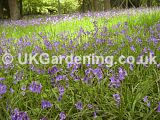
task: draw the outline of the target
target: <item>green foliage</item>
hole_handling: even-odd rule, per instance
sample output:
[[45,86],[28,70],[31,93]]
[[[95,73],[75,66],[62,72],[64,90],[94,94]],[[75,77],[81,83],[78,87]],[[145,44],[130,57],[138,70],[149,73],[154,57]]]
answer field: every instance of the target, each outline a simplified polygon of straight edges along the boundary
[[23,3],[24,14],[57,14],[59,9],[58,9],[60,6],[60,10],[63,14],[66,13],[71,13],[77,11],[77,10],[79,6],[78,1],[76,0],[60,0],[60,5],[59,7],[58,0],[42,0],[44,1],[40,0],[24,0]]
[[[92,1],[93,0],[23,0],[23,11],[25,15],[28,14],[56,14],[60,13],[64,14],[71,13],[79,11],[84,12],[93,10]],[[128,7],[134,7],[145,6],[143,7],[149,6],[156,6],[160,5],[160,4],[159,0],[140,0],[134,1],[136,0],[132,0],[128,1]],[[126,8],[126,4],[127,0],[114,0],[116,1],[111,0],[111,4],[112,8],[117,8],[121,7]],[[100,11],[103,11],[104,9],[104,1],[102,0],[97,0],[96,5],[98,9],[96,10]],[[60,4],[57,3],[60,2]]]

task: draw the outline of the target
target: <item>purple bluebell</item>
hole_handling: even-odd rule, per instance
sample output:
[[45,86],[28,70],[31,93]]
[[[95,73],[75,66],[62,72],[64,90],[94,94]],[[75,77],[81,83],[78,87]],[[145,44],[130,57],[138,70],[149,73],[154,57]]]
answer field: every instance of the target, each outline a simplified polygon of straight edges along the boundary
[[118,79],[113,75],[114,76],[110,77],[110,82],[109,87],[118,88],[120,87],[120,80]]
[[3,50],[0,46],[0,55],[4,54],[3,53]]
[[29,118],[27,113],[25,112],[17,110],[19,109],[14,109],[14,110],[11,115],[11,120],[30,120],[30,118]]
[[74,81],[79,81],[81,78],[76,75],[72,76],[74,77]]
[[51,108],[53,106],[49,101],[43,100],[41,102],[42,109]]
[[97,118],[97,115],[96,110],[93,114],[93,117],[96,118]]
[[134,65],[132,64],[130,64],[130,67],[129,67],[132,72],[134,69]]
[[126,36],[127,40],[130,42],[134,41],[133,40],[130,36]]
[[62,86],[58,87],[58,88],[60,95],[63,95],[65,91],[64,87]]
[[4,81],[6,79],[4,78],[0,78],[0,81]]
[[118,76],[120,81],[121,79],[121,81],[125,79],[125,76],[127,76],[127,71],[124,69],[120,67],[118,69],[119,75]]
[[51,74],[49,75],[53,74],[53,75],[57,73],[58,72],[58,68],[55,66],[51,67],[53,68],[48,69],[48,74]]
[[7,86],[1,83],[0,84],[0,95],[5,94],[7,91]]
[[26,92],[22,91],[21,93],[24,97],[26,93]]
[[29,86],[29,90],[34,93],[41,93],[42,86],[41,83],[36,82],[38,81],[32,81],[32,82]]
[[117,104],[117,106],[119,106],[121,101],[121,99],[120,94],[113,94],[113,97]]
[[26,90],[26,86],[24,84],[21,88],[22,91],[25,91]]
[[151,106],[151,102],[149,100],[147,103],[148,108],[149,107]]
[[149,108],[151,106],[151,102],[149,101],[148,96],[145,96],[143,99],[143,100],[147,105]]
[[92,110],[93,106],[92,104],[88,104],[87,106],[90,110],[91,108]]
[[84,76],[83,81],[88,84],[90,80],[88,77],[89,76]]
[[154,56],[155,55],[154,51],[150,50],[150,55]]
[[62,112],[59,114],[60,120],[65,120],[66,119],[66,115],[65,112]]
[[44,44],[48,50],[52,50],[53,48],[52,43],[51,45],[50,41],[46,40],[44,40]]
[[159,112],[160,114],[160,101],[158,104],[157,112]]
[[147,53],[147,51],[148,51],[146,47],[143,49],[143,53]]
[[108,45],[113,46],[111,45],[115,45],[114,44],[112,40],[108,40]]
[[15,79],[14,83],[17,84],[17,82],[21,81],[22,80],[24,76],[23,71],[17,71],[14,76],[14,81]]
[[39,119],[41,120],[48,120],[46,117],[44,118]]
[[103,73],[101,69],[99,68],[95,69],[92,70],[94,75],[98,77],[98,79],[102,79],[103,77]]
[[142,39],[140,38],[138,38],[138,42],[139,42],[141,46],[142,43]]
[[60,42],[54,42],[54,47],[58,47],[60,44]]
[[62,99],[62,95],[59,95],[58,99],[56,99],[60,102]]
[[56,75],[56,80],[57,82],[63,80],[64,80],[64,76],[62,75],[58,75],[57,77]]
[[14,92],[13,88],[10,88],[10,93],[13,94]]
[[132,44],[131,49],[134,53],[136,50],[134,46]]
[[158,40],[158,39],[152,36],[151,39],[156,47],[156,45],[157,45],[159,41]]
[[83,109],[83,105],[82,102],[77,102],[75,105],[77,109],[78,110],[82,110]]
[[157,64],[157,68],[159,68],[160,70],[160,64]]
[[148,96],[145,96],[143,99],[144,102],[147,102],[148,100]]

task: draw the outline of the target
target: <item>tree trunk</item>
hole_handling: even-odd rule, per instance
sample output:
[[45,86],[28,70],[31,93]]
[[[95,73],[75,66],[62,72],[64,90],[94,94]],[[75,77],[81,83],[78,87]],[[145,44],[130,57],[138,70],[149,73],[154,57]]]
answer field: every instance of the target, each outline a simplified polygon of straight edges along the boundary
[[104,10],[107,11],[105,10],[110,10],[111,9],[111,5],[110,0],[104,0]]
[[129,4],[129,0],[126,0],[126,9],[128,9],[128,4],[129,6],[128,2]]
[[94,11],[98,11],[98,4],[97,0],[91,0],[92,4],[92,10]]
[[22,0],[19,0],[19,6],[21,18],[23,15],[23,7]]
[[12,20],[16,20],[20,19],[20,10],[18,6],[18,1],[16,0],[8,0],[10,11],[10,16]]
[[88,3],[88,9],[91,13],[92,9],[92,4],[91,0],[89,0]]
[[61,15],[61,5],[60,0],[58,0],[58,14]]
[[8,17],[6,18],[10,18],[10,11],[9,7],[8,0],[3,0],[4,4],[3,2],[4,8],[8,11],[4,11],[7,13],[3,14],[5,13],[2,14]]
[[3,17],[3,9],[2,4],[2,0],[0,0],[0,19],[4,18]]
[[83,0],[82,3],[82,11],[84,14],[85,10],[85,0]]

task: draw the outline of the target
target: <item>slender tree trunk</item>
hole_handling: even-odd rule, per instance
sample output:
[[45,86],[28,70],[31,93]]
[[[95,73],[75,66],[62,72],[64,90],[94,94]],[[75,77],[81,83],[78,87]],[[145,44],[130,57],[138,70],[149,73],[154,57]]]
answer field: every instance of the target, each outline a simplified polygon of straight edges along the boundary
[[98,0],[94,0],[94,7],[95,11],[98,11]]
[[90,13],[92,10],[92,4],[91,0],[89,0],[88,2],[88,6]]
[[58,13],[60,16],[61,12],[61,5],[60,0],[58,0]]
[[21,18],[23,15],[23,7],[22,0],[19,0],[19,6]]
[[3,9],[2,2],[4,1],[0,0],[0,19],[4,18],[3,17]]
[[93,12],[94,10],[94,0],[91,0],[91,6]]
[[92,10],[94,11],[98,11],[98,4],[97,0],[91,0],[92,4]]
[[18,1],[16,0],[8,0],[10,11],[10,16],[12,20],[15,20],[20,19],[20,10],[18,6]]
[[84,14],[85,10],[85,0],[83,0],[82,3],[82,11]]
[[104,10],[107,11],[105,10],[110,10],[111,9],[111,5],[110,0],[104,0]]
[[126,0],[126,9],[128,9],[129,0]]

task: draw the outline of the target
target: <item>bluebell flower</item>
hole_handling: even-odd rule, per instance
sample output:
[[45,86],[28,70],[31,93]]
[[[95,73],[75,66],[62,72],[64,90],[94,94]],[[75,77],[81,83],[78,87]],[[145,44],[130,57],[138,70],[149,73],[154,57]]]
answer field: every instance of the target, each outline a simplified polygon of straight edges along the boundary
[[133,71],[134,69],[134,65],[132,64],[130,64],[130,70]]
[[136,50],[134,46],[132,44],[131,49],[134,53]]
[[143,99],[144,102],[147,102],[148,100],[148,96],[145,96]]
[[147,105],[149,108],[151,104],[148,98],[148,96],[145,96],[143,99],[143,100]]
[[57,73],[58,72],[58,68],[55,66],[54,66],[48,70],[48,74],[51,74],[49,75],[53,74],[53,75]]
[[58,88],[60,95],[63,95],[65,91],[64,87],[62,86],[58,87]]
[[97,118],[97,115],[96,110],[93,114],[93,117],[96,118]]
[[1,82],[0,85],[0,95],[5,94],[7,91],[7,86],[2,84]]
[[53,105],[48,101],[44,100],[43,99],[41,103],[42,109],[51,108]]
[[30,120],[30,118],[29,118],[27,113],[25,112],[17,110],[19,109],[14,109],[14,110],[11,115],[11,120]]
[[113,97],[116,102],[118,107],[119,107],[121,100],[120,94],[113,94]]
[[90,110],[91,108],[92,110],[93,106],[92,104],[88,104],[87,106]]
[[83,109],[83,105],[82,102],[77,102],[75,105],[77,109],[78,110],[82,110]]
[[65,120],[66,118],[65,112],[62,112],[58,115],[60,116],[60,120]]
[[110,82],[109,87],[118,88],[120,87],[120,83],[121,83],[119,79],[118,79],[113,75],[114,76],[110,77]]
[[41,93],[42,85],[36,81],[32,81],[32,82],[29,86],[29,90],[34,93]]
[[158,104],[157,112],[159,112],[160,114],[160,101]]
[[6,79],[4,78],[0,78],[0,81],[4,81]]
[[11,94],[14,93],[14,92],[13,88],[10,88],[10,92]]

